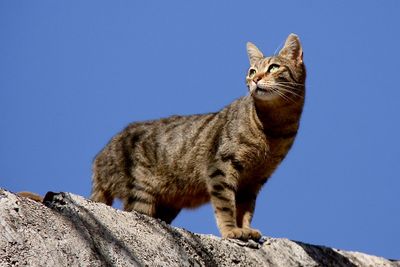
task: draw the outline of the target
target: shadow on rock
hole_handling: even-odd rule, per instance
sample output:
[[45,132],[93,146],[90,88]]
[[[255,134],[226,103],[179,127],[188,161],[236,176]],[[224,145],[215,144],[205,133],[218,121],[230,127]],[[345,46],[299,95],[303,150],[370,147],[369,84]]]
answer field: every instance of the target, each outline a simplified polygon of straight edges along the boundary
[[331,248],[326,247],[322,246],[313,246],[302,243],[303,242],[294,241],[297,245],[301,246],[308,255],[320,266],[343,267],[355,267],[358,265],[353,264],[349,259],[337,252]]
[[[111,255],[109,245],[111,245],[115,247],[114,251],[120,253],[128,259],[133,266],[142,266],[135,254],[105,226],[96,218],[93,215],[89,210],[79,205],[70,197],[64,193],[58,193],[48,192],[44,198],[43,203],[50,208],[66,218],[66,220],[72,222],[73,226],[82,237],[88,244],[100,261],[106,266],[114,266],[118,257],[117,255]],[[76,209],[67,207],[69,205],[73,205]]]
[[[173,245],[174,243],[174,248],[178,249],[180,255],[187,255],[183,258],[187,258],[191,266],[208,266],[212,267],[218,265],[209,249],[204,245],[200,238],[199,238],[193,234],[185,236],[177,230],[174,229],[169,225],[165,222],[159,219],[152,218],[142,214],[138,213],[142,220],[146,222],[146,225],[150,228],[155,232],[158,232],[165,236]],[[193,258],[193,254],[197,255],[197,258],[195,255]]]

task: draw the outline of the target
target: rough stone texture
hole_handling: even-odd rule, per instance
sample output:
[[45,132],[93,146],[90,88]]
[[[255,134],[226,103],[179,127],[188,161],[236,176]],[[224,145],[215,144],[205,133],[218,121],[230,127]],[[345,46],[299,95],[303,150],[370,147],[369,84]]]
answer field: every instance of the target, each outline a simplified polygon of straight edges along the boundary
[[214,236],[194,234],[179,228],[172,227],[158,220],[133,212],[124,212],[99,203],[95,203],[70,193],[48,193],[45,198],[45,205],[15,195],[5,190],[0,189],[0,266],[400,266],[400,262],[355,252],[348,252],[326,247],[310,245],[285,239],[265,238],[263,245],[257,243],[226,240]]

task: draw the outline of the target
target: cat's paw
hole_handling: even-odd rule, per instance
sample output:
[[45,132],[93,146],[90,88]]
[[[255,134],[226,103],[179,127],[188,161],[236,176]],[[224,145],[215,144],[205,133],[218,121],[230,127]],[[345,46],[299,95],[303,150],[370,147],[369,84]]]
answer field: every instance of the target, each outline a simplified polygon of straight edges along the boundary
[[225,238],[238,239],[246,241],[250,239],[257,241],[261,238],[261,234],[258,230],[249,228],[233,228],[228,230],[227,230],[222,233],[223,238]]

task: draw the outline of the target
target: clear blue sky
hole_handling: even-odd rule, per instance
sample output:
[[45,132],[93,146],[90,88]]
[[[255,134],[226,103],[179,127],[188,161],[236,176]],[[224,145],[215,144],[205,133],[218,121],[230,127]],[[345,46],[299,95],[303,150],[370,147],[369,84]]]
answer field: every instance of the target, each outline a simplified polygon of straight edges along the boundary
[[[43,194],[48,191],[67,191],[86,196],[91,192],[91,160],[110,138],[130,122],[163,117],[175,114],[188,114],[215,111],[248,92],[244,82],[248,64],[245,48],[246,41],[253,41],[266,55],[274,53],[290,32],[298,33],[302,41],[308,73],[306,102],[299,135],[291,152],[259,196],[253,224],[267,236],[282,237],[349,250],[354,250],[392,258],[400,258],[400,87],[398,82],[400,57],[400,1],[196,1],[117,1],[2,1],[0,5],[0,187],[13,191],[29,190]],[[210,205],[196,210],[182,212],[173,224],[200,233],[218,234]]]

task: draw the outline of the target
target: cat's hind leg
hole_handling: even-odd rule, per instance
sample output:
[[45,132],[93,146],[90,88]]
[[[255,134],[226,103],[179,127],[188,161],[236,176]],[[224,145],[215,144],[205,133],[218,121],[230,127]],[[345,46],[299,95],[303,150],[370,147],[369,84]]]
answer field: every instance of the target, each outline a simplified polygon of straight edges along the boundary
[[124,211],[130,211],[134,210],[141,213],[152,217],[156,217],[156,195],[151,184],[146,181],[147,178],[149,181],[151,176],[142,177],[136,176],[128,185],[124,193],[124,197],[122,198],[124,205]]
[[164,221],[169,224],[174,220],[181,210],[182,209],[170,207],[163,205],[159,205],[158,203],[156,210],[156,212],[155,217],[160,219]]
[[140,213],[153,217],[155,217],[156,214],[155,209],[156,202],[154,197],[150,195],[142,196],[144,195],[136,191],[132,191],[128,197],[123,201],[124,205],[124,210],[126,211],[130,211],[134,210]]
[[113,204],[114,196],[113,198],[112,192],[109,187],[104,181],[98,172],[94,172],[92,178],[92,192],[90,198],[92,201],[105,203],[106,204],[110,206]]
[[105,203],[107,205],[111,206],[113,203],[113,198],[110,191],[106,189],[101,188],[98,186],[94,186],[92,193],[90,198],[92,201]]

